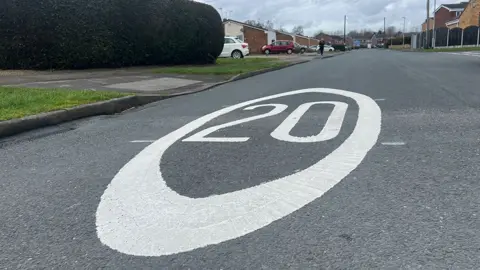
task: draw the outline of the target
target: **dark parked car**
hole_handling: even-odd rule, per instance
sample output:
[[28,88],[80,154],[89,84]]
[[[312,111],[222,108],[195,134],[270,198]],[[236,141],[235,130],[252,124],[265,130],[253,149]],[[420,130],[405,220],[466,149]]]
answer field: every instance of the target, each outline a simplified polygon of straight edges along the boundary
[[303,53],[307,50],[307,46],[302,46],[290,40],[278,40],[273,43],[268,45],[264,45],[262,48],[262,53],[267,54],[288,53],[286,54],[299,53]]

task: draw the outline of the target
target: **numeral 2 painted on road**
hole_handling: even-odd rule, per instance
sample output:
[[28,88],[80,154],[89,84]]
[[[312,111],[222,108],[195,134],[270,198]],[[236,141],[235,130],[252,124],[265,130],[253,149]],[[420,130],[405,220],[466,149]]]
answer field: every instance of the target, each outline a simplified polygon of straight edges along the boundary
[[[329,140],[335,138],[339,133],[349,104],[341,102],[326,101],[328,102],[310,102],[301,105],[290,114],[270,135],[274,138],[282,141],[302,143],[309,143]],[[210,127],[199,132],[183,140],[185,142],[244,142],[249,140],[249,137],[207,137],[208,135],[221,129],[264,118],[276,115],[286,110],[288,106],[283,104],[263,104],[244,108],[244,110],[253,110],[257,108],[270,106],[274,107],[272,110],[266,113],[238,120],[223,124]],[[312,106],[318,104],[333,104],[334,107],[323,129],[316,136],[300,137],[290,135],[290,133],[302,117],[308,110]]]

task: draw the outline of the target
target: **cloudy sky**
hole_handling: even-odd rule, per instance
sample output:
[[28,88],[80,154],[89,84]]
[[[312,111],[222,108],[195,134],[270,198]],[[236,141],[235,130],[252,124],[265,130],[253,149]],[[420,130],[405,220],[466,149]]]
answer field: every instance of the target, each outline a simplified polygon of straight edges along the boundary
[[[359,30],[368,28],[376,31],[383,28],[383,18],[386,17],[387,26],[395,26],[399,31],[403,29],[403,17],[406,16],[406,31],[413,31],[420,28],[421,23],[426,17],[426,0],[297,0],[293,1],[289,0],[196,0],[212,5],[225,17],[240,21],[251,19],[264,21],[269,20],[273,21],[276,27],[281,26],[288,30],[297,25],[303,25],[306,34],[311,35],[319,30],[329,32],[341,30],[343,33],[343,17],[347,14],[347,32],[354,29]],[[437,0],[437,7],[441,4],[463,2],[456,0]],[[431,5],[433,10],[433,0],[431,0]]]

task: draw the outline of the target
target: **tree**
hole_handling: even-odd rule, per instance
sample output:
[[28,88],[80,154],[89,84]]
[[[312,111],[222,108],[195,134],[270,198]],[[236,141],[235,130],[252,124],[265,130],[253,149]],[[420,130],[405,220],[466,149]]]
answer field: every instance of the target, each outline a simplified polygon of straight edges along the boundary
[[261,28],[265,28],[265,25],[261,22],[258,20],[259,21],[255,20],[246,20],[244,23],[252,26]]
[[264,28],[269,29],[274,29],[274,23],[272,21],[268,20],[264,23]]
[[299,25],[293,27],[291,32],[294,34],[303,35],[304,35],[304,31],[303,26]]
[[386,34],[389,36],[393,36],[396,32],[396,27],[394,26],[389,26],[386,30]]
[[343,30],[335,30],[337,31],[333,31],[332,34],[335,35],[339,36],[343,36],[344,32]]
[[314,35],[312,36],[317,37],[321,35],[325,34],[323,30],[317,30],[314,34]]
[[356,37],[354,36],[359,36],[360,34],[358,31],[354,30],[351,31],[347,34],[350,36]]

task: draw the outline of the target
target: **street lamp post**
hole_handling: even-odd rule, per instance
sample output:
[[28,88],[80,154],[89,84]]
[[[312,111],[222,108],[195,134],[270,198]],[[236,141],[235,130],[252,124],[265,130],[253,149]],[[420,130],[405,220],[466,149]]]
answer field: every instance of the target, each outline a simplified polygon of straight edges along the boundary
[[386,17],[384,17],[384,26],[383,39],[384,49],[387,43],[386,38],[387,38],[386,29]]
[[402,17],[404,21],[402,34],[403,36],[403,48],[405,48],[405,31],[406,17]]
[[436,24],[435,12],[436,10],[436,0],[434,0],[434,4],[433,8],[434,12],[433,13],[433,25],[432,29],[433,27],[432,36],[432,45],[434,49],[436,46],[436,28],[435,30]]
[[426,25],[425,38],[425,49],[428,49],[429,45],[428,43],[429,39],[428,34],[430,26],[430,0],[427,0],[427,7],[426,5],[427,11]]

